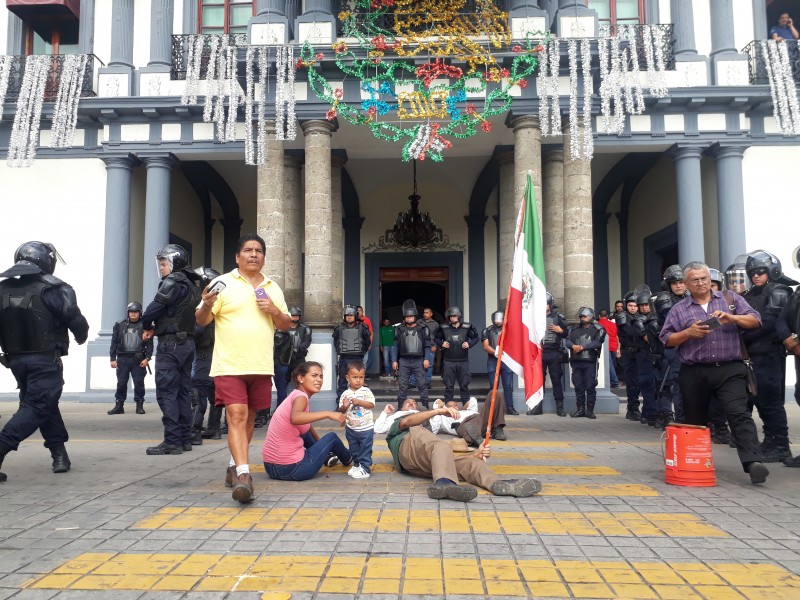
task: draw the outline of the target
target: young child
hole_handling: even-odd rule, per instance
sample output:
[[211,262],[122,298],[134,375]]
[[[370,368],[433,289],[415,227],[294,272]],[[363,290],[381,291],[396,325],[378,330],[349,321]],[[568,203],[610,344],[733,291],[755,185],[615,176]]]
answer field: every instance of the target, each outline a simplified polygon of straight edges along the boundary
[[345,377],[349,387],[342,392],[339,401],[339,411],[346,414],[346,424],[345,433],[349,448],[353,456],[353,465],[347,474],[355,479],[369,478],[371,473],[374,423],[372,410],[375,405],[374,395],[368,387],[364,386],[365,372],[365,365],[360,362],[350,362]]

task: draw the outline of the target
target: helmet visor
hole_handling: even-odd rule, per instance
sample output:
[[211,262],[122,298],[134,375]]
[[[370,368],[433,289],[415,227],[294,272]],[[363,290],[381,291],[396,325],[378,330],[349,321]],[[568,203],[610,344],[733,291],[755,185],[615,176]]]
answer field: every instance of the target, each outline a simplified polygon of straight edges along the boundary
[[171,256],[157,256],[155,260],[156,260],[156,265],[157,271],[159,278],[163,278],[170,274],[173,270],[173,262]]
[[751,282],[745,270],[737,270],[726,271],[725,276],[725,288],[741,295],[751,288]]

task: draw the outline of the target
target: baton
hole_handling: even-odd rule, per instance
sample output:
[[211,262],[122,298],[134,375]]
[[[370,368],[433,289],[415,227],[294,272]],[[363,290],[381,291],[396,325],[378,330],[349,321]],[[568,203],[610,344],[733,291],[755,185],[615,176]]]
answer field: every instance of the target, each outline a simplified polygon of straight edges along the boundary
[[146,367],[148,374],[151,374],[152,376],[152,372],[149,363]]
[[665,385],[667,379],[671,371],[671,364],[668,363],[668,366],[658,391],[656,395],[660,396],[662,392]]

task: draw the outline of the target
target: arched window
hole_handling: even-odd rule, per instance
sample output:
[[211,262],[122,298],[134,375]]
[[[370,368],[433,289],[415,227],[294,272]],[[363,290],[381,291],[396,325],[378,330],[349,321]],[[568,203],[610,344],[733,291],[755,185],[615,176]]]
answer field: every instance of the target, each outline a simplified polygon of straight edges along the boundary
[[628,24],[632,25],[645,23],[645,0],[589,0],[588,6],[597,12],[600,23],[616,25]]
[[199,8],[198,21],[200,25],[200,34],[223,34],[246,33],[249,19],[254,15],[254,4],[252,0],[199,0]]

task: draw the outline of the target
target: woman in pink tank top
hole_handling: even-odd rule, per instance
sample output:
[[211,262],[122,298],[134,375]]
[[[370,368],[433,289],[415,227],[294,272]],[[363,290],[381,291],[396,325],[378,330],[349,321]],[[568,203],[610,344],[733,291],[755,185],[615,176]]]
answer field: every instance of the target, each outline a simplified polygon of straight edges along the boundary
[[272,416],[262,452],[265,469],[268,476],[273,479],[301,481],[313,478],[323,465],[330,467],[340,461],[346,466],[352,463],[352,455],[335,432],[330,432],[320,438],[311,423],[329,419],[345,425],[345,414],[333,411],[310,412],[310,398],[321,389],[323,378],[322,364],[309,361],[300,364],[291,375],[297,387],[281,404]]

